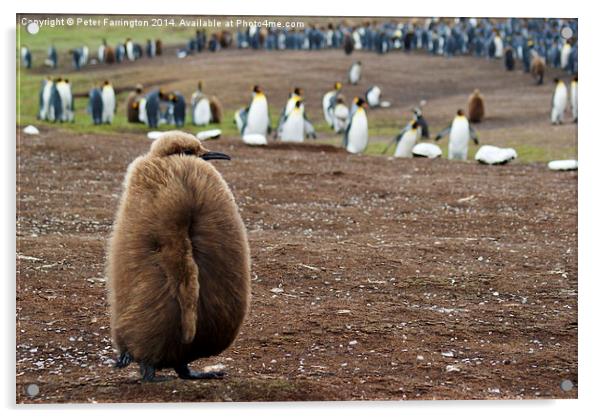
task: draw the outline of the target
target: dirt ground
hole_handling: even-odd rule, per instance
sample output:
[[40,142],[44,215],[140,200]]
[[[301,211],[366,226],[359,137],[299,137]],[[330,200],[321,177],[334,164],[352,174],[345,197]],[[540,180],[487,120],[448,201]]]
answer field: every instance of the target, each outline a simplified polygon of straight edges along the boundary
[[[543,163],[491,166],[442,160],[397,160],[380,156],[352,156],[338,148],[313,143],[250,148],[235,138],[222,138],[206,146],[231,154],[233,160],[214,162],[232,189],[247,227],[252,254],[252,300],[250,312],[235,343],[220,356],[195,362],[193,368],[219,364],[226,366],[227,378],[215,381],[181,381],[170,371],[159,372],[173,378],[161,383],[139,383],[137,367],[114,370],[106,297],[105,250],[125,169],[135,157],[147,151],[150,143],[143,134],[80,134],[40,124],[41,135],[17,137],[17,226],[16,399],[18,403],[109,402],[489,399],[577,398],[577,172],[550,172]],[[495,78],[475,69],[474,59],[454,59],[454,68],[444,59],[416,55],[417,65],[450,75],[429,80],[425,73],[390,72],[391,89],[407,84],[404,96],[392,97],[394,108],[378,111],[383,123],[401,127],[400,115],[422,98],[429,99],[430,124],[444,126],[449,109],[464,104],[467,96],[456,91],[474,89],[472,78],[490,87],[480,88],[497,102],[490,120],[479,127],[498,145],[510,143],[517,132],[528,133],[534,144],[559,150],[575,146],[576,125],[550,127],[547,116],[551,90],[533,86],[529,76],[500,70],[501,63],[479,60],[480,69],[497,68]],[[251,52],[215,54],[215,59],[230,63],[220,78],[199,55],[178,72],[179,81],[166,88],[192,89],[200,75],[229,110],[246,102],[252,82],[229,69],[242,67]],[[316,79],[316,91],[307,88],[308,108],[319,109],[320,91],[329,88],[337,67],[353,58],[319,52],[326,58],[306,64],[330,72],[328,78],[303,69],[303,52],[288,57],[306,86]],[[275,64],[273,75],[262,82],[283,104],[291,75]],[[126,83],[127,74],[163,78],[144,71],[144,63],[133,63],[115,76]],[[391,54],[378,63],[381,76],[395,61]],[[40,390],[36,396],[26,395],[34,383]],[[560,389],[564,379],[573,383],[572,390]],[[250,64],[244,71],[259,74],[261,70]],[[373,55],[356,55],[366,62]],[[456,87],[445,91],[452,78]],[[522,109],[512,104],[524,100]]]

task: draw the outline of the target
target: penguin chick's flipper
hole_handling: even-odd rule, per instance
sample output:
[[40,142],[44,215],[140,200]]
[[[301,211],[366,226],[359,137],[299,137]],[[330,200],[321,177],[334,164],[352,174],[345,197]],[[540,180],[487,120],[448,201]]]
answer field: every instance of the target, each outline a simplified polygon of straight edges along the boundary
[[191,380],[210,379],[219,379],[223,378],[226,374],[222,371],[210,372],[198,372],[190,370],[188,366],[185,364],[180,366],[175,367],[174,369],[180,378],[185,379]]
[[120,354],[115,364],[116,369],[117,368],[124,368],[128,366],[133,360],[133,359],[130,353],[126,351],[125,351],[121,353]]

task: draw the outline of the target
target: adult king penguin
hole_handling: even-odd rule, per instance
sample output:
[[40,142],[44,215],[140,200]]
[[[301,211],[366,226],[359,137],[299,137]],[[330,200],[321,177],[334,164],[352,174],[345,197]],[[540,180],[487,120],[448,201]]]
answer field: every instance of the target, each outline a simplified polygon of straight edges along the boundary
[[305,113],[305,107],[303,101],[303,90],[297,86],[289,95],[289,97],[280,115],[276,131],[273,138],[283,137],[279,136],[283,132],[282,129],[283,125],[289,115],[296,109],[297,114],[299,111],[303,117],[303,131],[305,136],[316,138],[315,130]]
[[89,91],[89,98],[88,111],[91,115],[93,122],[93,124],[98,125],[102,123],[103,111],[103,107],[102,92],[100,88],[95,87]]
[[32,56],[30,51],[28,47],[24,45],[21,49],[21,54],[22,62],[25,68],[30,69],[32,66]]
[[568,92],[565,83],[561,80],[555,77],[554,81],[555,85],[554,95],[553,93],[552,101],[551,120],[552,124],[559,124],[563,123],[564,115],[567,105]]
[[56,84],[56,88],[61,100],[61,115],[60,122],[74,122],[74,102],[70,84],[68,79],[64,79],[58,78]]
[[115,113],[116,107],[115,93],[113,88],[109,81],[104,81],[101,92],[102,96],[103,107],[102,114],[102,123],[111,124]]
[[352,64],[352,65],[349,70],[348,75],[348,79],[351,85],[357,85],[361,77],[362,64],[361,61],[357,61]]
[[362,153],[366,149],[368,142],[368,121],[366,111],[364,107],[365,103],[363,99],[359,98],[356,101],[356,108],[354,113],[352,114],[343,139],[343,144],[346,150],[351,153],[356,154]]
[[285,115],[281,124],[278,130],[278,135],[283,142],[303,142],[305,135],[305,121],[302,102],[299,98],[294,104],[293,109]]
[[413,157],[412,150],[420,134],[420,126],[418,122],[414,121],[411,126],[405,128],[395,139],[397,145],[394,153],[394,157],[409,158]]
[[193,125],[202,126],[212,123],[220,123],[223,113],[221,104],[215,95],[210,97],[203,93],[203,85],[202,81],[199,81],[196,90],[191,97],[192,117]]
[[571,107],[573,118],[573,122],[577,124],[578,116],[578,79],[576,75],[571,82]]
[[271,130],[268,103],[267,99],[261,87],[256,85],[253,89],[253,95],[252,100],[245,113],[245,116],[241,131],[242,136],[253,134],[258,134],[267,137]]
[[470,125],[468,120],[461,109],[457,111],[456,116],[449,127],[446,128],[438,134],[435,139],[437,141],[441,139],[445,135],[449,134],[448,158],[451,159],[467,160],[469,139],[472,139],[477,146],[479,144],[477,135]]
[[336,102],[336,98],[340,93],[342,85],[339,81],[334,84],[334,89],[328,92],[323,96],[322,103],[324,117],[329,126],[332,128],[334,127],[334,122],[333,113]]
[[168,95],[168,100],[171,105],[171,113],[173,117],[173,122],[176,127],[182,127],[185,122],[186,104],[184,96],[178,92],[173,92]]

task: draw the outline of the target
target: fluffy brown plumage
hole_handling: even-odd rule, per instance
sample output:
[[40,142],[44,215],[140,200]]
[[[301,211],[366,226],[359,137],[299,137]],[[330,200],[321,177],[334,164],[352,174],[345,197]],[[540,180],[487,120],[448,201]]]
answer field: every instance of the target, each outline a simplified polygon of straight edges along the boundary
[[481,122],[484,117],[485,112],[484,111],[484,103],[483,98],[480,94],[479,90],[476,88],[469,98],[468,103],[468,118],[471,123],[477,123]]
[[123,367],[133,361],[139,362],[144,380],[153,380],[155,369],[174,368],[182,378],[217,376],[190,372],[186,364],[197,359],[218,354],[227,348],[235,339],[247,311],[250,295],[250,260],[246,232],[231,191],[217,170],[202,158],[223,154],[208,152],[194,136],[173,130],[153,142],[149,153],[137,158],[128,168],[109,246],[107,268],[113,342],[121,355],[116,366]]
[[531,61],[531,65],[530,67],[531,73],[537,84],[539,85],[543,84],[544,75],[545,71],[545,64],[542,58],[538,56],[534,56]]
[[211,123],[221,123],[223,112],[221,103],[219,100],[216,96],[211,96],[209,100],[211,115]]

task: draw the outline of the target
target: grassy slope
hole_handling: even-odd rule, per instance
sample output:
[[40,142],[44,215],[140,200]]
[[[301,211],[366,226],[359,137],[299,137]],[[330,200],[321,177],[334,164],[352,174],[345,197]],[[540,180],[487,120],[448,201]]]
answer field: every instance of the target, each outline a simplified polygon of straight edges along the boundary
[[[115,27],[108,30],[101,27],[69,27],[65,26],[45,27],[36,35],[31,35],[18,24],[17,29],[17,47],[22,44],[30,46],[34,57],[34,66],[45,60],[47,46],[52,43],[58,48],[60,61],[70,59],[66,53],[69,48],[88,44],[91,56],[95,56],[97,47],[103,38],[113,45],[123,40],[132,33],[132,29],[125,27]],[[123,106],[127,92],[117,96],[118,107],[113,124],[95,126],[86,112],[87,98],[75,98],[75,123],[61,124],[62,128],[78,132],[112,134],[118,134],[123,132],[144,133],[149,130],[143,125],[127,123]],[[20,69],[20,60],[18,60],[17,77],[17,124],[22,125],[57,125],[47,122],[37,121],[39,87],[44,75],[31,73]],[[577,153],[576,146],[551,149],[529,144],[529,132],[522,132],[520,141],[513,142],[509,145],[515,147],[521,162],[539,162],[574,157]],[[399,131],[399,122],[380,118],[372,112],[369,133],[372,139],[365,154],[380,155],[388,143]],[[165,45],[184,44],[193,32],[190,28],[143,28],[135,28],[137,42],[150,38],[161,38]],[[235,109],[225,109],[224,121],[219,125],[211,125],[201,128],[192,125],[189,116],[183,130],[195,133],[201,130],[218,128],[222,130],[223,136],[239,136],[236,127],[232,122]],[[312,118],[319,137],[318,142],[336,145],[341,145],[341,138],[332,133],[319,114]],[[69,77],[74,85],[91,87],[91,80],[98,78],[93,71],[84,73],[71,73]],[[276,126],[280,109],[271,108],[272,127]],[[447,138],[438,142],[443,151],[443,157],[447,157]],[[469,159],[474,158],[477,147],[469,145]],[[432,126],[431,131],[435,133],[444,126]],[[161,127],[163,131],[172,127]],[[393,154],[393,146],[388,154]]]

